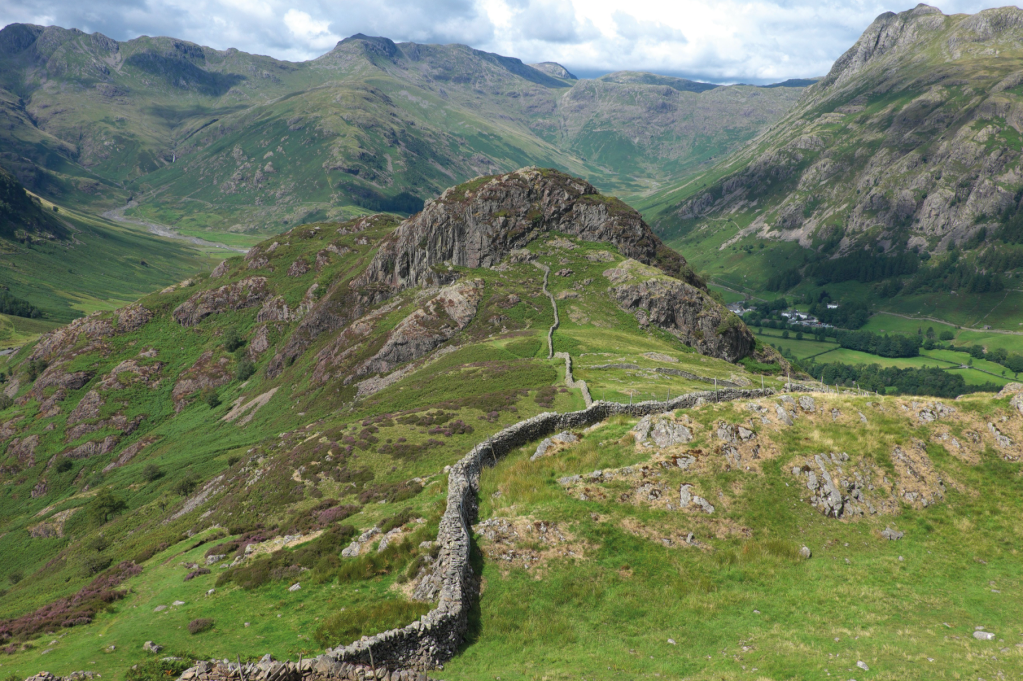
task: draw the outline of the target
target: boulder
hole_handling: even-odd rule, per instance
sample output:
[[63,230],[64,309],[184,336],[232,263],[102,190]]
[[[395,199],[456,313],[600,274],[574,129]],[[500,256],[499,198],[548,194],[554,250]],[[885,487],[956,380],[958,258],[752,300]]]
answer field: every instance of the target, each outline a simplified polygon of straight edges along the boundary
[[881,532],[881,536],[891,541],[899,540],[904,537],[904,532],[895,530],[887,526],[885,530]]

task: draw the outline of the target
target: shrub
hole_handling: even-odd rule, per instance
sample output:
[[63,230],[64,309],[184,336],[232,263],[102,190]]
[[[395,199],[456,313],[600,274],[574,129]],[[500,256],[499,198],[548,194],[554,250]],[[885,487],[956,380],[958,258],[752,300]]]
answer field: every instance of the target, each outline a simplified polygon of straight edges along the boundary
[[534,398],[534,402],[538,405],[544,408],[549,408],[553,407],[555,395],[556,395],[556,388],[552,386],[547,386],[539,390]]
[[10,408],[14,403],[13,399],[6,395],[0,394],[0,411]]
[[207,388],[202,391],[201,397],[202,401],[206,403],[211,409],[214,409],[220,405],[221,401],[218,394],[214,388]]
[[101,552],[107,549],[110,545],[109,540],[102,536],[99,536],[94,539],[88,544],[89,548],[97,552]]
[[944,341],[950,341],[954,339],[954,333],[947,330],[943,330],[939,336],[939,340]]
[[227,466],[232,467],[239,462],[243,458],[239,455],[230,455],[227,460]]
[[163,472],[157,465],[150,463],[143,468],[142,475],[147,482],[152,482],[162,477],[163,477]]
[[235,327],[229,327],[224,333],[224,339],[223,343],[224,349],[228,352],[232,352],[244,346],[247,341],[240,335]]
[[197,569],[188,573],[185,577],[183,581],[187,582],[193,579],[198,576],[203,575],[210,574],[211,572],[209,569],[201,567]]
[[213,628],[214,624],[214,620],[207,618],[198,618],[191,621],[188,625],[188,631],[193,635],[199,634],[207,631]]
[[181,496],[188,496],[198,487],[200,480],[194,473],[190,472],[183,478],[176,483],[173,488],[174,491]]
[[242,381],[246,381],[255,373],[256,369],[255,364],[250,360],[246,358],[238,362],[235,375],[237,380]]
[[168,548],[169,544],[165,542],[152,545],[141,551],[132,561],[136,564],[140,564],[148,560],[158,553]]
[[8,575],[8,581],[13,585],[19,583],[23,578],[23,572],[19,570],[16,570]]
[[400,527],[409,522],[416,517],[416,514],[409,509],[404,509],[397,514],[382,521],[380,528],[381,533],[384,534],[395,528]]
[[58,599],[34,611],[12,620],[0,620],[0,639],[23,640],[44,631],[51,632],[56,630],[90,623],[97,612],[107,608],[114,602],[124,597],[126,592],[113,589],[125,580],[140,573],[143,569],[131,562],[125,561],[112,570],[96,578],[74,595]]
[[127,509],[127,503],[122,499],[113,495],[109,490],[105,489],[99,492],[89,504],[87,508],[87,512],[90,519],[96,524],[102,525],[115,516]]
[[97,574],[110,566],[112,562],[111,558],[104,556],[99,555],[87,557],[83,563],[83,570],[86,576],[89,576]]
[[317,524],[324,526],[344,519],[362,510],[359,506],[351,505],[343,505],[341,506],[335,506],[319,512],[317,516]]
[[57,462],[55,468],[57,473],[65,473],[73,468],[73,462],[71,459],[63,458]]
[[28,377],[30,381],[34,381],[48,366],[47,361],[40,359],[32,360],[28,363],[27,371]]

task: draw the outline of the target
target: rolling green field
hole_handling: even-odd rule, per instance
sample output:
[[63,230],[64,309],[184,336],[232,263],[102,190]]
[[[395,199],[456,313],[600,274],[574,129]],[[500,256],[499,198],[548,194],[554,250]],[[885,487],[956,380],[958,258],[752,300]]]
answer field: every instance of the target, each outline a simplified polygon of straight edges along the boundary
[[[997,363],[982,359],[972,359],[967,353],[938,350],[921,350],[919,356],[906,358],[889,358],[840,347],[837,343],[781,338],[780,331],[767,329],[764,333],[758,333],[757,337],[762,341],[792,354],[798,361],[811,358],[820,365],[832,362],[864,365],[875,364],[885,367],[910,368],[939,368],[953,370],[964,377],[968,385],[979,385],[990,383],[1003,385],[1014,380],[1012,373]],[[888,325],[883,328],[876,324],[874,332],[897,332]],[[898,331],[904,333],[915,333],[916,329],[910,329],[906,326]],[[970,363],[972,367],[964,369],[958,367]],[[882,323],[887,324],[888,317]],[[941,332],[935,327],[936,332]]]

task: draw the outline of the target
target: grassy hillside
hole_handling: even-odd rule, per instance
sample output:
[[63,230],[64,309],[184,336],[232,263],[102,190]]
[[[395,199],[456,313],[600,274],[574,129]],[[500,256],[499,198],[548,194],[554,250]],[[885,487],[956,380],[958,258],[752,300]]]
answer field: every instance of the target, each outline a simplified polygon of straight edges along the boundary
[[0,221],[0,295],[9,295],[36,311],[19,316],[9,313],[0,324],[0,344],[18,344],[52,327],[97,310],[108,310],[130,303],[140,296],[180,280],[206,264],[203,253],[179,242],[161,238],[81,212],[63,207],[27,193],[14,177],[0,170],[3,212]]
[[[420,543],[434,538],[447,487],[443,471],[479,439],[533,414],[583,407],[583,394],[565,386],[564,360],[547,360],[546,335],[554,317],[538,264],[548,266],[563,325],[555,335],[555,349],[576,355],[593,391],[621,400],[669,390],[676,396],[720,380],[761,382],[744,367],[700,355],[654,325],[645,327],[613,301],[609,273],[626,260],[613,245],[548,234],[491,269],[449,269],[460,281],[446,288],[398,290],[382,299],[359,287],[359,276],[398,224],[393,217],[381,216],[298,227],[218,266],[115,312],[98,312],[25,347],[9,362],[0,417],[1,459],[0,551],[12,558],[2,566],[8,586],[0,602],[3,671],[27,675],[44,660],[54,670],[88,668],[115,677],[148,658],[140,644],[151,638],[180,656],[303,655],[412,620],[431,606],[407,598],[435,557]],[[425,334],[454,325],[460,298],[481,292],[469,321],[436,350],[369,371],[399,334]],[[338,555],[354,538],[376,525],[391,533],[391,547],[349,559]],[[645,368],[606,371],[594,366],[599,352]],[[204,616],[215,620],[212,631],[192,636],[186,625]],[[69,624],[53,637],[54,616]],[[461,187],[448,196],[467,196],[473,188]],[[206,554],[227,556],[206,566]]]

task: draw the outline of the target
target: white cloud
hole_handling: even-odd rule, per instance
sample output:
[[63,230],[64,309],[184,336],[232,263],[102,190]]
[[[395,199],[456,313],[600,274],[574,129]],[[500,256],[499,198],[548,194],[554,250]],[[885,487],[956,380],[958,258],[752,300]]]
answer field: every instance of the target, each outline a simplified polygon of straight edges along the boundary
[[286,12],[283,19],[285,24],[294,36],[311,47],[320,50],[330,50],[340,38],[329,31],[330,22],[325,20],[314,20],[308,13],[292,8]]
[[[330,49],[339,38],[356,33],[387,36],[397,41],[465,44],[532,62],[554,60],[584,74],[626,69],[654,71],[722,81],[764,81],[823,75],[879,13],[912,8],[916,0],[901,0],[893,6],[874,0],[649,0],[642,2],[618,0],[304,0],[11,0],[0,1],[0,26],[17,21],[73,27],[123,40],[143,35],[168,35],[221,49],[229,47],[291,60],[310,59]],[[947,12],[975,12],[1001,3],[990,0],[953,0],[941,8]]]

